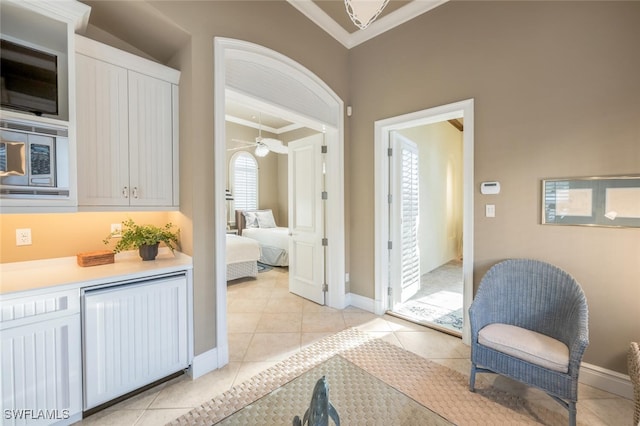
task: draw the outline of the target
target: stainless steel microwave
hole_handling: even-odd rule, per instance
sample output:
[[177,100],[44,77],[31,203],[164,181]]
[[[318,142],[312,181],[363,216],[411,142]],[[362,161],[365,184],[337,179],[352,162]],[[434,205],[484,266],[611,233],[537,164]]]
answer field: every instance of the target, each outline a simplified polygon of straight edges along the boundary
[[69,148],[68,129],[64,127],[27,121],[7,120],[2,119],[0,123],[0,198],[46,198],[69,197]]

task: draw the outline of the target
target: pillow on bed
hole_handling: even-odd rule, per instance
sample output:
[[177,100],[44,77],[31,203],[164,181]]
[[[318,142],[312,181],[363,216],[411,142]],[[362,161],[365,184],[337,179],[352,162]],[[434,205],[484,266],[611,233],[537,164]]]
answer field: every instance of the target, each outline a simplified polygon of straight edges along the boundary
[[275,228],[276,224],[271,210],[265,210],[263,211],[257,211],[256,213],[257,217],[257,221],[260,228]]
[[256,211],[244,211],[242,212],[245,218],[245,228],[259,228]]

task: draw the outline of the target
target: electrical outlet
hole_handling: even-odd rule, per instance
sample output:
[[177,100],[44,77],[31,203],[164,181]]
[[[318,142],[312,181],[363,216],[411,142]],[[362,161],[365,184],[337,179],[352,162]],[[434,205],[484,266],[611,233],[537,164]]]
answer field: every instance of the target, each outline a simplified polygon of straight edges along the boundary
[[122,224],[120,223],[114,223],[116,224],[111,224],[111,236],[114,237],[121,237],[122,235]]
[[29,228],[25,228],[21,229],[16,229],[16,245],[19,246],[31,245],[32,243],[31,229]]

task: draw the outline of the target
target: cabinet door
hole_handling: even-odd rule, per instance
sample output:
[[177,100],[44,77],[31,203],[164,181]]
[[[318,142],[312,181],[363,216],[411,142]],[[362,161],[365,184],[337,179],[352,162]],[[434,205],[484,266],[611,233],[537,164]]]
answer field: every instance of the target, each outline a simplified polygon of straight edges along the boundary
[[133,71],[129,71],[129,131],[131,206],[172,206],[173,202],[173,118],[172,85],[168,82],[144,75]]
[[84,298],[83,335],[84,339],[84,375],[85,409],[90,409],[183,369],[188,366],[187,279],[182,275],[103,289],[86,291]]
[[0,351],[2,368],[0,374],[0,382],[2,394],[2,411],[3,425],[43,425],[65,420],[81,412],[81,371],[80,314],[7,329],[2,331]]
[[128,103],[127,69],[79,54],[76,58],[77,74],[77,141],[78,163],[78,196],[80,205],[129,205]]

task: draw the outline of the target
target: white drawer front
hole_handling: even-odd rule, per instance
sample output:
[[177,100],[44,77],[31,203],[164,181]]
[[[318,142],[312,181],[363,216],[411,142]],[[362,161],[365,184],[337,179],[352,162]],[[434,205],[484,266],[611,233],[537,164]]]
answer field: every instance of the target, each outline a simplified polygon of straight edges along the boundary
[[5,329],[64,316],[79,313],[80,311],[80,301],[79,290],[69,290],[65,291],[26,297],[20,297],[13,299],[5,299],[0,302],[0,329]]

